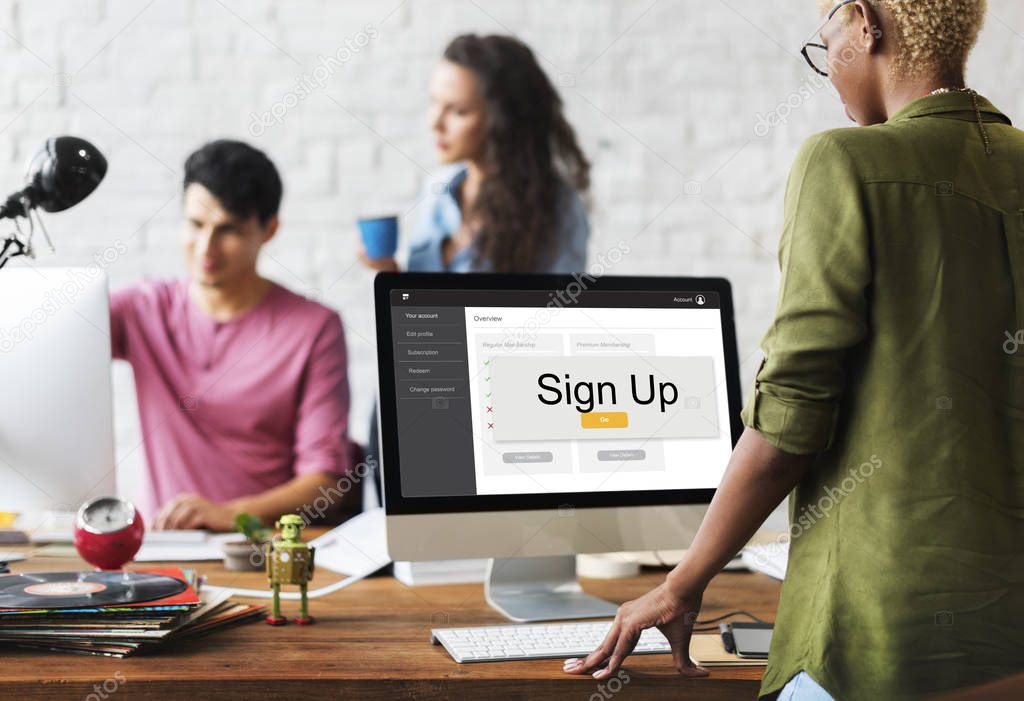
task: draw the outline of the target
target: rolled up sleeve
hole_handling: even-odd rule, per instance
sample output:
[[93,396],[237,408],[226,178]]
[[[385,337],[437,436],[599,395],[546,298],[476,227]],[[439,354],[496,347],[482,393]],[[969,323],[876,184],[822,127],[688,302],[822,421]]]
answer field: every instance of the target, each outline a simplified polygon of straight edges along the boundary
[[130,360],[129,327],[135,323],[135,309],[137,300],[140,294],[138,289],[132,287],[111,293],[109,299],[110,329],[112,358],[122,360]]
[[801,148],[787,186],[784,222],[779,251],[781,286],[775,319],[762,342],[764,357],[752,392],[741,415],[745,425],[757,430],[772,444],[788,453],[805,454],[824,451],[832,444],[846,382],[848,354],[868,333],[868,295],[871,276],[870,239],[863,188],[852,157],[833,135],[826,133],[811,138]]

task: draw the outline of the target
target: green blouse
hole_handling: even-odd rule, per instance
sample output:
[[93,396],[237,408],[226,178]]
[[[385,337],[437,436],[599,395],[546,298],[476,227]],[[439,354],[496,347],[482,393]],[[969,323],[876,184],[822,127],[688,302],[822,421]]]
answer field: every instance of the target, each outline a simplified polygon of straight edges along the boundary
[[914,699],[1024,670],[1024,134],[983,97],[978,102],[992,153],[987,156],[973,100],[967,93],[947,93],[915,100],[882,125],[829,131],[813,137],[802,147],[788,182],[779,257],[782,279],[776,318],[761,344],[766,356],[743,414],[743,421],[785,452],[819,455],[790,498],[791,555],[761,694],[778,690],[795,674],[804,669],[837,699]]

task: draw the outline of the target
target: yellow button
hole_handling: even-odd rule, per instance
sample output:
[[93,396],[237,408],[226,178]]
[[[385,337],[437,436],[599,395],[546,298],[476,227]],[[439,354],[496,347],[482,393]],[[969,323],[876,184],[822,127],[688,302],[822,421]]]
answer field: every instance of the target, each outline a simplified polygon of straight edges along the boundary
[[616,428],[624,428],[628,427],[628,416],[627,412],[592,412],[581,414],[581,426],[585,429]]

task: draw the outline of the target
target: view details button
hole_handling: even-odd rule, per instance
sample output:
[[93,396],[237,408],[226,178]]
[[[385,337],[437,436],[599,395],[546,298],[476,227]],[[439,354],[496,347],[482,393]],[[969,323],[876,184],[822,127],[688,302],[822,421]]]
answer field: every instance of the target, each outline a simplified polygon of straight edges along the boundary
[[524,451],[520,452],[506,452],[502,454],[503,462],[508,464],[525,463],[548,463],[553,462],[553,453],[549,451]]

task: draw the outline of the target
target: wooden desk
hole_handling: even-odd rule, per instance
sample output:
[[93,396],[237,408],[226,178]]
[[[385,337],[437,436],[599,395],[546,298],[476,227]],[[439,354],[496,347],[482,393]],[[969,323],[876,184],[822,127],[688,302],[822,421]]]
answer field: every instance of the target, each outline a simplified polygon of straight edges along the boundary
[[[523,661],[458,665],[440,647],[429,644],[431,627],[494,624],[507,622],[484,602],[482,585],[451,585],[410,588],[390,578],[380,577],[364,581],[328,597],[310,602],[316,625],[273,628],[262,623],[245,625],[143,656],[122,659],[46,653],[0,647],[0,686],[4,698],[84,699],[247,699],[369,699],[392,698],[414,699],[485,698],[495,701],[507,699],[605,699],[593,678],[563,675],[561,660]],[[712,669],[710,678],[687,681],[675,674],[668,654],[630,657],[625,666],[630,682],[615,696],[624,699],[755,699],[763,667]],[[724,573],[715,578],[705,595],[702,618],[741,608],[773,621],[781,584],[761,574]],[[618,602],[637,597],[661,581],[664,572],[652,571],[627,580],[583,580],[587,592]],[[193,563],[213,584],[258,588],[266,585],[262,573],[229,573],[218,563]],[[10,566],[13,572],[79,570],[87,566],[74,559],[35,558]],[[322,586],[340,578],[327,570],[318,570],[313,586]],[[298,602],[283,602],[285,614],[294,617]],[[106,679],[110,690],[116,684],[116,693],[102,692]]]

